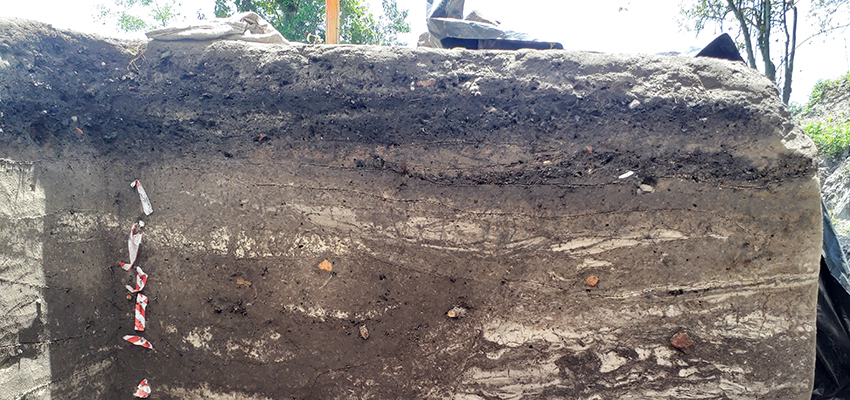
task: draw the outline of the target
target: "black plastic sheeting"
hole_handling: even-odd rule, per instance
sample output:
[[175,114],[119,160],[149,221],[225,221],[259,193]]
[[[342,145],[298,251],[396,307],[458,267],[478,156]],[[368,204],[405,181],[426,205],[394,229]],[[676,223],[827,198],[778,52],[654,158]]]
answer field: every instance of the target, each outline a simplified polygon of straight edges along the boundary
[[838,241],[836,233],[825,206],[822,202],[823,216],[823,246],[820,267],[817,313],[816,364],[812,400],[850,399],[850,268]]
[[728,33],[724,33],[716,38],[698,53],[694,57],[706,57],[724,59],[732,61],[737,61],[744,62],[744,61],[740,54],[734,41]]

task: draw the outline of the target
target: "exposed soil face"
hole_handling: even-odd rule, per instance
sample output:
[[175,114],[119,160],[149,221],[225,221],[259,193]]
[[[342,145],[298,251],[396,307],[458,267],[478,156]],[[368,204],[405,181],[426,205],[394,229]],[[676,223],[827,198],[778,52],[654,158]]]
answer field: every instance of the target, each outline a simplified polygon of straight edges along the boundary
[[[591,396],[677,398],[685,396],[807,398],[813,368],[814,306],[820,237],[820,212],[811,148],[767,82],[743,66],[721,61],[561,52],[479,52],[345,46],[276,46],[233,42],[175,43],[110,42],[14,20],[2,20],[0,34],[0,143],[7,208],[0,219],[19,240],[0,250],[18,257],[0,285],[28,288],[14,312],[20,322],[0,327],[0,345],[26,353],[0,357],[0,379],[14,380],[13,363],[49,354],[49,374],[37,383],[16,383],[16,393],[68,398],[125,398],[143,377],[150,380],[156,398],[582,398]],[[120,337],[133,332],[133,303],[125,298],[132,276],[117,266],[127,258],[127,230],[139,218],[146,222],[138,263],[150,275],[147,337],[157,351],[132,346]],[[139,178],[151,197],[155,213],[144,217],[130,182]],[[678,352],[668,340],[683,331],[696,342],[693,355]],[[459,319],[445,315],[454,306],[466,311]],[[597,287],[584,282],[590,274],[600,277]],[[323,259],[332,263],[331,272],[318,268]]]
[[[822,185],[822,196],[833,220],[839,239],[846,256],[850,246],[850,179],[848,179],[848,170],[847,153],[833,158],[818,156],[818,175]],[[819,98],[815,99],[799,117],[802,126],[807,126],[814,123],[819,123],[825,126],[838,126],[850,122],[850,82],[841,76],[830,85],[826,86]]]

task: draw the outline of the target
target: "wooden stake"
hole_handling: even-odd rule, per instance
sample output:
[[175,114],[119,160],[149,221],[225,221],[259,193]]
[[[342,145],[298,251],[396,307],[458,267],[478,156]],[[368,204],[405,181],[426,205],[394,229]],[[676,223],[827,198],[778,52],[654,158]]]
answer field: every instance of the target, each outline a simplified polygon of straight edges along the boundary
[[327,44],[339,44],[339,0],[326,0],[326,18],[327,26],[325,42]]

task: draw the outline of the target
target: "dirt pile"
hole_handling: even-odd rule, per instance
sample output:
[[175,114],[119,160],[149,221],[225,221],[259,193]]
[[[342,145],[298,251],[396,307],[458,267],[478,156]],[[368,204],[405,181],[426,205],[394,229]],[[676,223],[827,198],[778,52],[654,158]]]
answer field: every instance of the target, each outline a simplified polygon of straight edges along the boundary
[[[844,154],[834,158],[818,156],[818,175],[822,184],[822,196],[831,215],[839,235],[839,239],[846,254],[850,246],[850,169],[848,169],[848,154]],[[847,76],[820,83],[816,88],[806,109],[799,117],[802,126],[808,126],[812,124],[820,124],[824,126],[840,126],[850,121],[850,80]]]
[[850,80],[845,77],[840,77],[834,81],[821,84],[816,90],[815,97],[807,106],[805,111],[800,115],[800,121],[803,126],[816,122],[825,122],[830,121],[845,122],[850,120]]
[[[0,251],[5,259],[0,270],[0,398],[116,399],[128,397],[144,377],[157,398],[456,398],[810,398],[814,355],[815,313],[821,221],[812,145],[791,118],[769,82],[741,64],[714,60],[551,51],[483,52],[348,46],[293,46],[216,42],[162,44],[107,41],[18,20],[0,20]],[[127,232],[139,219],[145,222],[137,263],[148,274],[145,336],[157,351],[130,345],[121,336],[133,333],[133,303],[124,287],[134,278],[116,263],[127,259]],[[131,181],[143,183],[155,211],[145,217]]]

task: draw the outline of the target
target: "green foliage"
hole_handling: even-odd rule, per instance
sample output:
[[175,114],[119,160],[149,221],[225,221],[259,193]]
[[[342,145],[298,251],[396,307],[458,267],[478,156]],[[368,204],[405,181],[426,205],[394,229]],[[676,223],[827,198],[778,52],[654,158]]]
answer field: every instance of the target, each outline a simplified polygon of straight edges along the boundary
[[[310,41],[311,37],[325,37],[325,0],[215,0],[215,17],[226,17],[238,12],[252,11],[256,12],[276,28],[286,39],[294,41]],[[345,43],[381,45],[400,45],[397,34],[410,32],[409,25],[406,21],[408,11],[398,9],[395,0],[383,0],[384,15],[377,20],[369,11],[367,5],[358,0],[340,0],[340,42]]]
[[118,29],[127,32],[132,32],[145,30],[148,28],[149,24],[142,19],[138,17],[129,14],[125,12],[119,12],[117,21]]
[[835,79],[827,80],[822,79],[817,81],[813,88],[808,100],[807,109],[809,109],[822,99],[828,93],[840,87],[844,84],[850,82],[850,71],[845,75]]
[[834,123],[831,119],[825,123],[818,122],[810,124],[803,129],[808,136],[812,138],[821,154],[829,158],[836,158],[846,153],[850,147],[850,122],[838,123]]
[[239,12],[254,11],[260,15],[281,32],[281,34],[289,40],[303,41],[307,40],[307,33],[316,34],[324,25],[324,0],[317,1],[313,0],[304,1],[294,0],[215,0],[215,16],[219,18],[227,17]]
[[382,0],[382,6],[385,16],[380,19],[387,22],[381,24],[382,40],[382,45],[404,45],[407,43],[403,43],[398,40],[398,33],[410,33],[410,26],[406,21],[408,10],[399,10],[395,0]]
[[[97,19],[104,22],[111,20],[115,20],[119,30],[126,32],[132,32],[155,29],[167,26],[169,22],[181,15],[174,9],[177,4],[177,0],[115,0],[114,5],[120,9],[116,12],[103,4],[98,5],[98,14]],[[138,12],[147,12],[147,18],[139,15]]]

